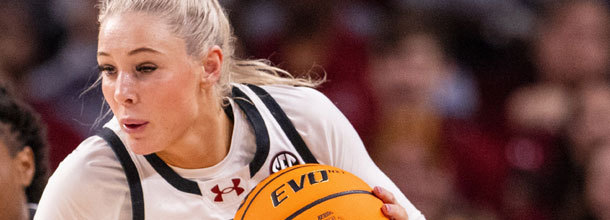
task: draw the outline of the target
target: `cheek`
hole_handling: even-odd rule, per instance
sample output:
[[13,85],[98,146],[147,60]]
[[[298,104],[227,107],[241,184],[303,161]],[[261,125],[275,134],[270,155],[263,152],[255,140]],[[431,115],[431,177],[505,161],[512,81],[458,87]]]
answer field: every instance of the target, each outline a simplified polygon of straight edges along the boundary
[[103,95],[106,102],[110,105],[111,109],[114,109],[115,104],[114,95],[114,87],[112,83],[107,80],[105,80],[103,79],[101,84],[102,90]]
[[[0,188],[4,189],[2,195],[0,200],[5,199],[14,200],[18,199],[18,195],[23,192],[20,184],[18,183],[20,174],[17,169],[14,165],[14,159],[6,157],[3,161],[4,164],[0,167]],[[7,202],[6,201],[0,201],[0,203]]]
[[190,79],[185,77],[177,78],[175,81],[156,88],[154,94],[156,95],[149,97],[154,100],[155,106],[151,106],[152,109],[158,109],[162,111],[160,116],[167,119],[169,123],[184,123],[192,120],[198,114],[201,101],[201,97],[197,90],[196,84]]

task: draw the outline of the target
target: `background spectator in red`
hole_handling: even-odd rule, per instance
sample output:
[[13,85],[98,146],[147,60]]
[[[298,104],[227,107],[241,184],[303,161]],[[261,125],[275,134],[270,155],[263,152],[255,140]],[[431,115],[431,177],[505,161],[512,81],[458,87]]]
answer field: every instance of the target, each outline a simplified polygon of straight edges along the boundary
[[[327,82],[318,89],[328,96],[347,117],[363,139],[367,140],[372,131],[372,123],[376,118],[376,110],[370,86],[366,80],[368,65],[367,41],[370,40],[371,22],[375,14],[367,9],[373,4],[365,1],[331,1],[307,0],[303,1],[273,1],[254,1],[254,3],[245,3],[248,7],[244,11],[251,11],[252,15],[241,17],[238,14],[235,22],[238,35],[241,27],[245,33],[253,27],[259,27],[265,31],[258,30],[251,35],[245,35],[242,39],[248,51],[258,57],[268,58],[281,67],[296,75],[311,74],[315,77],[327,77]],[[274,21],[274,26],[269,27],[264,24],[271,19],[282,19]]]
[[503,197],[506,213],[516,219],[534,219],[581,218],[575,200],[581,200],[582,190],[582,175],[583,161],[593,143],[589,140],[605,134],[610,127],[606,121],[608,110],[599,112],[610,105],[601,107],[595,96],[605,97],[603,90],[607,89],[610,49],[610,16],[606,2],[592,0],[567,0],[551,2],[543,6],[536,29],[536,34],[532,45],[536,71],[535,81],[516,90],[509,97],[506,108],[507,120],[507,141],[505,147],[506,159],[510,169]]
[[417,14],[403,12],[387,22],[392,22],[384,34],[378,49],[371,56],[372,69],[368,78],[372,83],[379,106],[379,113],[375,135],[369,145],[371,155],[379,166],[429,219],[449,219],[461,217],[469,219],[493,218],[493,213],[472,209],[455,190],[454,181],[455,174],[447,153],[445,127],[449,124],[459,124],[470,119],[477,107],[477,89],[472,77],[461,69],[447,48],[446,34],[442,32],[444,19],[422,16],[426,13]]
[[[44,6],[43,2],[34,3],[29,1],[6,0],[0,2],[0,36],[0,82],[10,85],[15,88],[15,95],[29,102],[41,115],[41,119],[49,129],[48,133],[50,148],[51,169],[53,169],[80,142],[81,138],[68,124],[68,118],[58,114],[56,110],[51,108],[52,105],[57,105],[61,103],[45,102],[32,96],[33,89],[27,84],[30,79],[30,72],[53,52],[54,42],[43,39],[57,39],[56,33],[42,33],[55,25],[45,19]],[[52,85],[57,85],[49,81],[41,80],[39,84]],[[75,99],[79,106],[84,105],[79,100]],[[47,74],[54,76],[55,72]],[[43,90],[47,94],[50,90]]]

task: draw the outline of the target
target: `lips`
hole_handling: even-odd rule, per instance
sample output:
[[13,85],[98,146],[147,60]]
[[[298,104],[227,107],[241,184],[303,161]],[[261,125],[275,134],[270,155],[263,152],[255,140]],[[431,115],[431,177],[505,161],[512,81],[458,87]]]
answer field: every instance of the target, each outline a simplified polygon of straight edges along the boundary
[[128,133],[135,133],[142,132],[149,123],[148,121],[135,119],[123,119],[119,121],[124,131]]
[[125,128],[126,127],[130,129],[137,129],[137,128],[142,126],[145,124],[125,124]]

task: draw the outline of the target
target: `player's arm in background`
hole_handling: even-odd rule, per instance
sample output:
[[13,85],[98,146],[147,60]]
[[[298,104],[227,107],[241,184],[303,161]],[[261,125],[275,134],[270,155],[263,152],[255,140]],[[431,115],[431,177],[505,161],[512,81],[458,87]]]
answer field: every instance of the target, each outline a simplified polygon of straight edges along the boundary
[[307,88],[292,88],[300,91],[293,93],[288,93],[279,89],[279,95],[275,95],[274,88],[270,88],[271,91],[278,103],[282,106],[311,151],[319,162],[325,164],[341,168],[356,175],[361,178],[372,187],[380,186],[389,191],[406,211],[410,220],[420,220],[425,218],[404,195],[398,188],[377,166],[370,157],[367,152],[362,141],[353,127],[346,118],[326,96],[316,90]]
[[73,152],[64,159],[50,178],[39,203],[34,219],[39,220],[70,219],[130,219],[132,216],[121,216],[121,210],[131,204],[126,178],[121,166],[110,147],[99,137],[95,136],[87,139]]

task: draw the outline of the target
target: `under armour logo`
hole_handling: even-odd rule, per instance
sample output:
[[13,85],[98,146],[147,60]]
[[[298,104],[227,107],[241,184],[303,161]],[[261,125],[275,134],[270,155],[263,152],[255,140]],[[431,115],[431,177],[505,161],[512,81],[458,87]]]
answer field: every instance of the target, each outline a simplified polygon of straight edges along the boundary
[[237,195],[238,196],[244,192],[244,188],[243,188],[239,186],[241,181],[241,179],[237,178],[233,178],[235,179],[232,179],[233,186],[231,187],[227,187],[221,190],[218,185],[214,186],[210,191],[216,194],[214,201],[217,202],[222,202],[224,201],[222,195],[225,194],[231,193],[231,192],[235,191]]

